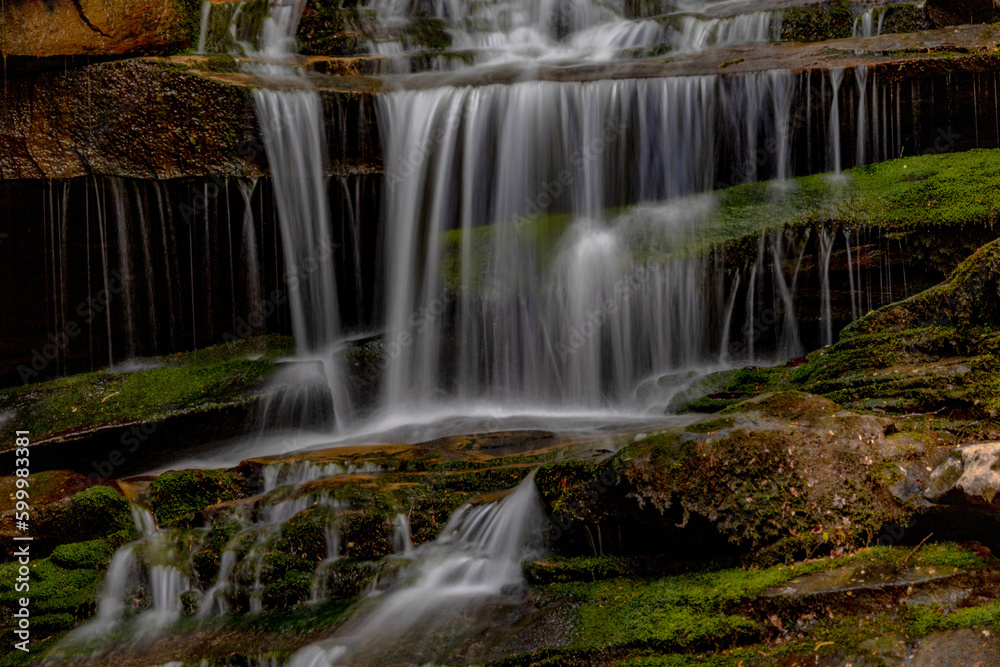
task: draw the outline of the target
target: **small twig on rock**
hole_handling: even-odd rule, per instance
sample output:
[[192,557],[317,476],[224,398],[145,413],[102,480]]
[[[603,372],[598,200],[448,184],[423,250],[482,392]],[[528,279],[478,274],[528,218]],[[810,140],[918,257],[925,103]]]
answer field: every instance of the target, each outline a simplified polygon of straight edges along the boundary
[[917,551],[934,533],[929,533],[915,548],[905,557],[901,563],[901,565],[905,565],[909,558],[913,556]]
[[935,411],[923,413],[914,413],[903,415],[899,418],[902,419],[913,417],[918,417],[935,415],[941,412],[947,408],[943,407]]

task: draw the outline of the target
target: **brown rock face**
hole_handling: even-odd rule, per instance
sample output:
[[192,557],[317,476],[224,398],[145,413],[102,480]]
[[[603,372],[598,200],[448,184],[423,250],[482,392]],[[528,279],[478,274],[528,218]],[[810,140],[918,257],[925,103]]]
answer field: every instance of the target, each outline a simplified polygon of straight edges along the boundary
[[927,5],[927,11],[933,23],[938,27],[952,25],[992,23],[1000,19],[1000,1],[996,0],[931,0]]
[[64,71],[46,71],[8,81],[8,95],[0,101],[0,178],[70,178],[90,173],[111,173],[139,178],[163,178],[212,173],[251,176],[260,175],[256,162],[264,163],[263,152],[251,147],[259,132],[248,90],[187,73],[184,69],[156,59],[138,59],[103,63]]
[[78,55],[118,55],[140,52],[160,51],[182,48],[190,42],[197,28],[198,2],[193,0],[37,0],[13,0],[0,6],[0,52],[5,56],[44,57]]

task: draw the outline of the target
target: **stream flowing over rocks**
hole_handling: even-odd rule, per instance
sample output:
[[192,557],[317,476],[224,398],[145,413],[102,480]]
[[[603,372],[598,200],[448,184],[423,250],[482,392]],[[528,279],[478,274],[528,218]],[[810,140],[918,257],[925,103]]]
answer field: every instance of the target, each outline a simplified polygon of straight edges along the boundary
[[4,281],[0,323],[0,535],[8,546],[0,560],[5,643],[0,664],[88,667],[332,667],[344,665],[825,665],[1000,665],[1000,156],[1000,4],[994,0],[439,0],[157,0],[152,3],[22,0],[0,6],[0,265]]

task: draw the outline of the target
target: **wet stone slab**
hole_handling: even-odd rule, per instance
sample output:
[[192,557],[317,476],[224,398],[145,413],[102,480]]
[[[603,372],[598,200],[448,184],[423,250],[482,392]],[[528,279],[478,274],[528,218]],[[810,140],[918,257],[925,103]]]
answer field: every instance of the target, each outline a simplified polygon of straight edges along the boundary
[[874,565],[849,565],[831,570],[816,573],[793,580],[781,587],[773,589],[767,593],[765,597],[784,597],[797,598],[836,593],[844,593],[865,590],[918,585],[951,577],[961,573],[958,568],[951,566],[928,566],[924,565],[898,566],[887,564]]

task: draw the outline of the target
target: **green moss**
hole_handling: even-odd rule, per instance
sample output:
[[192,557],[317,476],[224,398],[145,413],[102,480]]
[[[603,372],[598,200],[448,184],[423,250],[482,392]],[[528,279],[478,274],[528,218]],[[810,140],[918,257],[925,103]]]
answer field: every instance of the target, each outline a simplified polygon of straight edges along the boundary
[[[928,545],[915,554],[910,548],[870,548],[848,556],[763,568],[729,569],[650,578],[620,575],[628,566],[617,558],[575,558],[537,564],[547,585],[535,585],[536,598],[560,609],[570,629],[570,643],[562,648],[544,650],[503,660],[502,665],[579,665],[598,664],[687,665],[798,664],[792,656],[826,656],[875,655],[884,648],[878,638],[918,637],[938,628],[995,627],[998,612],[995,601],[946,614],[934,606],[891,603],[894,594],[877,587],[866,592],[873,597],[866,603],[856,591],[792,598],[767,596],[808,575],[834,570],[887,573],[908,571],[911,567],[961,565],[972,571],[985,565],[981,559],[953,544]],[[769,641],[779,635],[777,628],[796,629],[778,642]],[[558,583],[561,573],[570,576],[576,583]]]
[[[912,297],[874,311],[845,328],[834,346],[810,354],[806,363],[791,376],[792,382],[847,405],[903,412],[929,412],[948,408],[973,418],[992,417],[1000,413],[1000,384],[997,380],[1000,358],[994,353],[1000,327],[1000,310],[997,297],[1000,280],[1000,242],[995,241],[982,247],[961,263],[944,283]],[[949,363],[952,358],[964,358],[963,363]]]
[[[58,614],[68,614],[80,620],[90,617],[96,609],[96,597],[101,580],[101,574],[93,569],[69,569],[61,567],[48,558],[31,561],[30,568],[28,597],[31,601],[32,612],[39,615]],[[13,586],[7,586],[0,593],[0,605],[12,610],[18,598],[24,596],[24,592],[16,592]],[[0,566],[0,571],[5,581],[14,582],[17,576],[18,563],[5,563]]]
[[0,401],[19,416],[0,427],[0,435],[11,434],[4,440],[13,443],[13,425],[31,431],[33,438],[39,440],[56,434],[90,429],[107,425],[154,421],[182,411],[204,410],[226,404],[246,402],[263,381],[275,371],[274,360],[292,351],[290,338],[278,336],[266,336],[219,345],[193,352],[137,361],[150,363],[151,369],[128,373],[104,371],[81,374],[53,381],[0,390]]
[[610,510],[609,503],[601,502],[603,494],[618,483],[619,473],[611,461],[599,464],[582,461],[569,461],[542,465],[535,474],[535,484],[550,514],[558,515],[565,524],[579,521],[597,523],[604,519]]
[[[983,236],[996,237],[989,231],[1000,208],[1000,150],[975,150],[966,152],[915,156],[847,170],[843,180],[833,180],[824,174],[796,178],[785,184],[766,182],[732,186],[707,195],[685,197],[663,205],[642,205],[605,211],[601,217],[618,230],[636,265],[661,263],[673,257],[701,256],[723,246],[728,262],[752,264],[756,258],[760,233],[770,230],[824,227],[828,229],[874,227],[891,238],[906,238],[911,254],[920,254],[947,272],[977,247]],[[455,294],[464,281],[471,293],[482,293],[492,287],[487,283],[497,245],[526,249],[519,255],[532,264],[521,274],[548,275],[574,219],[566,214],[548,213],[498,225],[475,226],[467,240],[470,263],[462,274],[463,230],[451,230],[443,235],[442,279],[448,294]],[[662,222],[666,206],[672,219],[686,220],[690,224],[676,224],[666,234]]]
[[617,646],[642,647],[661,652],[672,652],[724,648],[755,641],[767,634],[763,625],[735,611],[738,606],[796,577],[830,566],[827,562],[806,565],[782,566],[765,569],[733,570],[684,575],[655,580],[614,579],[587,584],[559,584],[548,587],[549,594],[573,597],[578,605],[574,621],[577,648],[600,649]]
[[782,14],[782,41],[792,41],[807,42],[846,38],[852,36],[854,21],[854,17],[847,2],[838,1],[831,7],[818,8],[814,7],[791,7],[784,10]]
[[58,522],[57,531],[68,541],[86,541],[96,537],[120,534],[130,535],[135,531],[130,502],[114,490],[105,486],[95,486],[71,496],[70,510]]
[[907,625],[911,633],[918,636],[926,635],[935,630],[952,630],[974,628],[978,629],[982,628],[989,629],[995,632],[1000,632],[1000,600],[995,600],[983,605],[947,611],[941,609],[931,605],[922,605],[914,608],[912,618]]
[[279,580],[266,585],[263,594],[263,604],[270,608],[289,608],[305,602],[309,599],[312,581],[311,574],[294,570],[289,572]]
[[369,559],[378,558],[392,553],[392,537],[391,526],[387,520],[386,515],[367,514],[355,514],[347,517],[343,524],[342,532],[343,536],[343,552],[346,557],[358,559]]
[[117,549],[133,537],[134,530],[124,530],[106,537],[84,542],[61,544],[54,549],[50,557],[55,564],[68,569],[91,569],[102,570],[106,568],[116,549]]
[[735,423],[735,419],[731,418],[720,418],[704,422],[700,422],[686,427],[685,431],[692,433],[714,433],[732,427]]
[[330,556],[326,553],[325,528],[331,523],[334,510],[329,507],[315,507],[300,513],[281,526],[280,540],[276,546],[283,552],[302,560],[312,567],[318,562]]
[[241,497],[247,494],[248,490],[246,480],[235,473],[220,471],[206,470],[204,471],[184,471],[167,473],[156,478],[149,486],[149,502],[161,525],[165,526],[182,525],[191,520],[194,513],[204,509],[209,506]]

